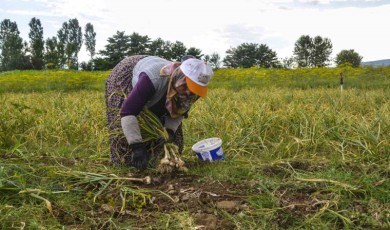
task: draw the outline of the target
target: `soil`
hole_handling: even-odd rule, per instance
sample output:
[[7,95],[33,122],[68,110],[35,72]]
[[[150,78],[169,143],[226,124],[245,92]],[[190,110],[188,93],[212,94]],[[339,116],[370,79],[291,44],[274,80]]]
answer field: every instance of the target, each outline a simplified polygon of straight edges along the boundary
[[[152,179],[152,183],[148,185],[138,184],[138,187],[161,192],[153,192],[152,203],[143,208],[141,212],[136,213],[131,213],[132,216],[136,215],[138,220],[135,226],[143,229],[148,227],[156,222],[156,213],[177,213],[182,211],[189,212],[192,219],[195,223],[197,229],[234,229],[233,223],[229,222],[227,217],[224,213],[235,215],[242,211],[250,211],[251,207],[247,202],[247,198],[260,193],[253,188],[257,187],[255,181],[243,181],[238,184],[234,184],[226,181],[212,181],[199,177],[176,174],[176,175],[156,177]],[[287,188],[281,188],[274,192],[279,201],[277,206],[281,207],[285,207],[285,211],[296,217],[302,217],[316,213],[322,207],[328,205],[326,197],[320,194],[318,196],[319,200],[310,196],[314,192],[305,187],[302,191],[291,191]]]
[[[166,214],[185,211],[189,213],[196,226],[196,229],[208,230],[217,229],[233,229],[232,225],[222,213],[226,212],[233,215],[240,211],[248,208],[245,199],[249,195],[244,193],[248,189],[244,184],[237,185],[225,182],[215,181],[207,181],[202,178],[198,178],[193,176],[177,175],[172,176],[168,176],[152,178],[152,183],[148,185],[141,184],[137,184],[138,188],[156,191],[152,193],[151,203],[142,208],[140,212],[136,210],[127,210],[119,215],[130,217],[137,220],[134,227],[145,228],[156,223],[157,219],[156,214]],[[115,212],[114,208],[105,205],[100,208],[100,212]]]

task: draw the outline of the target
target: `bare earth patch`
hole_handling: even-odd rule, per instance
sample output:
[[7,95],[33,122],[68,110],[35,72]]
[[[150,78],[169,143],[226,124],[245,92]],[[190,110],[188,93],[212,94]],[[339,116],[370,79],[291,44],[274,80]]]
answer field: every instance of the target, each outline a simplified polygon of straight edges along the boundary
[[230,222],[225,219],[222,215],[222,211],[232,214],[248,208],[245,199],[247,195],[243,194],[242,185],[236,185],[218,181],[203,181],[202,179],[191,176],[180,175],[176,175],[171,177],[169,176],[152,178],[152,183],[148,185],[138,184],[140,189],[144,189],[153,190],[151,200],[141,211],[133,209],[127,209],[121,212],[119,207],[115,207],[105,204],[100,207],[98,212],[103,213],[110,213],[120,218],[132,218],[135,222],[135,227],[144,228],[156,223],[159,215],[164,214],[168,214],[178,212],[189,212],[191,217],[198,229],[230,229],[233,227]]

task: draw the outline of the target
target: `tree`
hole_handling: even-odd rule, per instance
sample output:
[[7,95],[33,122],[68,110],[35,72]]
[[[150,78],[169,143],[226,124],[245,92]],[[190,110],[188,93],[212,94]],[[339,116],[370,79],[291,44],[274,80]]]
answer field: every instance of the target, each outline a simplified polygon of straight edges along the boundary
[[187,55],[191,55],[198,59],[200,59],[205,55],[203,55],[201,50],[197,48],[193,47],[190,47],[187,51],[186,55],[187,53]]
[[105,68],[108,69],[112,68],[123,59],[125,58],[128,53],[130,45],[130,36],[126,35],[124,31],[121,32],[117,31],[117,33],[111,37],[108,38],[108,43],[105,47],[105,50],[103,50],[99,51],[99,54],[103,56],[102,58],[95,62],[93,63],[95,63],[95,67],[97,67],[96,65],[101,65],[97,68],[101,69]]
[[289,69],[293,68],[294,66],[294,58],[292,57],[286,57],[282,59],[281,62],[282,68]]
[[171,41],[165,41],[163,45],[163,49],[162,47],[163,53],[161,57],[168,60],[172,60],[172,56],[173,56],[171,52],[173,44]]
[[33,17],[29,23],[30,29],[29,35],[30,41],[31,62],[33,69],[39,70],[43,69],[44,65],[44,47],[43,32],[43,28],[39,19]]
[[294,53],[296,61],[298,65],[298,67],[309,67],[310,65],[310,58],[312,47],[312,43],[311,39],[309,35],[302,35],[296,42],[294,48]]
[[232,47],[230,48],[226,51],[226,55],[227,54],[223,60],[223,62],[226,67],[235,68],[239,67],[239,63],[237,61],[234,56],[236,49],[237,48]]
[[223,61],[225,66],[234,68],[238,67],[245,68],[249,68],[255,66],[265,68],[274,68],[280,66],[276,53],[265,44],[247,43],[243,43],[237,47],[229,49],[226,56]]
[[164,58],[168,60],[176,61],[180,61],[181,57],[185,55],[187,50],[187,49],[182,42],[178,41],[174,43],[173,43],[169,41],[165,41],[161,38],[157,38],[157,39],[152,41],[148,46],[147,54],[157,56]]
[[260,44],[257,49],[256,52],[256,65],[261,68],[279,68],[281,65],[278,60],[276,52],[271,49],[266,45],[264,44]]
[[84,35],[85,41],[86,49],[89,53],[91,61],[93,59],[95,54],[96,38],[96,33],[94,32],[94,28],[92,24],[91,23],[87,23],[85,27],[85,31]]
[[102,71],[107,70],[108,70],[114,67],[112,63],[110,62],[108,58],[107,58],[98,57],[93,60],[94,70]]
[[65,49],[67,57],[67,63],[70,69],[78,69],[78,54],[81,48],[83,42],[82,35],[82,30],[77,19],[76,18],[74,19],[70,19],[68,25],[68,38]]
[[215,53],[212,53],[209,60],[209,64],[210,64],[212,68],[216,69],[220,68],[221,63],[220,56],[218,53],[214,52]]
[[147,49],[149,45],[150,41],[150,38],[147,36],[141,36],[140,34],[133,32],[129,37],[130,39],[128,55],[130,56],[133,55],[138,55],[145,54],[147,53]]
[[210,54],[209,56],[208,54],[204,56],[203,59],[205,62],[209,63],[210,61],[210,57],[211,59]]
[[323,67],[328,65],[330,60],[330,54],[331,56],[333,46],[329,38],[323,38],[319,36],[312,38],[308,35],[302,35],[296,42],[294,48],[294,53],[295,59],[299,67]]
[[85,62],[81,63],[81,68],[84,70],[92,70],[94,69],[93,64],[93,59],[95,54],[96,38],[96,33],[94,32],[94,28],[92,24],[91,23],[87,23],[85,27],[84,37],[85,41],[86,49],[89,53],[90,57],[90,59],[87,63]]
[[0,47],[1,51],[0,58],[0,71],[4,71],[18,69],[22,69],[24,65],[25,60],[24,56],[25,56],[23,41],[19,35],[20,33],[17,26],[16,22],[12,22],[8,19],[4,19],[0,25]]
[[351,49],[349,50],[343,50],[341,51],[337,54],[335,62],[336,62],[337,66],[341,66],[340,65],[349,63],[350,64],[354,67],[359,67],[363,58],[363,57],[358,54],[358,53],[353,50],[355,49]]
[[30,52],[28,42],[24,41],[22,43],[22,49],[21,53],[22,53],[21,59],[21,63],[19,65],[17,69],[24,70],[34,69],[33,68],[31,61],[31,55],[28,53]]
[[51,37],[53,38],[47,38],[46,40],[46,44],[45,49],[46,47],[45,58],[46,68],[51,69],[58,69],[60,66],[61,61],[60,60],[58,49],[58,42],[56,37]]
[[57,32],[58,41],[57,44],[57,51],[59,63],[59,68],[64,68],[64,67],[66,63],[66,59],[65,46],[67,42],[68,36],[68,26],[67,22],[64,22],[61,29]]
[[311,66],[316,67],[324,67],[328,65],[329,65],[330,57],[332,50],[333,46],[331,42],[328,38],[323,38],[319,36],[316,36],[316,37],[312,39],[313,49],[312,49],[310,61],[311,61]]
[[259,44],[253,43],[244,43],[240,45],[239,45],[235,51],[234,56],[239,65],[239,67],[245,68],[249,68],[255,66],[256,64],[256,56],[258,45]]
[[77,19],[71,19],[67,22],[64,22],[61,29],[57,33],[59,39],[58,48],[59,55],[62,67],[65,63],[70,69],[78,69],[78,54],[81,48],[83,40],[82,39],[82,31]]
[[165,41],[163,39],[159,38],[155,39],[157,40],[153,40],[149,45],[147,54],[155,56],[165,57],[166,53],[165,46]]
[[186,53],[187,48],[185,46],[182,42],[178,41],[174,42],[176,43],[172,43],[172,45],[170,47],[168,55],[170,60],[175,61],[180,61],[182,56],[184,56]]

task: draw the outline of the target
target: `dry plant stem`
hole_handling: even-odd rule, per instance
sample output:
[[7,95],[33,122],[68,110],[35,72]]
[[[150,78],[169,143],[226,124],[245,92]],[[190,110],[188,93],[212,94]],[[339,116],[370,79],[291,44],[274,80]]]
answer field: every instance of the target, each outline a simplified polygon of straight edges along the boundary
[[151,177],[149,176],[147,176],[143,178],[124,178],[126,177],[122,178],[116,178],[119,180],[125,180],[135,182],[141,182],[146,184],[150,184],[151,182]]
[[141,182],[146,184],[150,184],[151,182],[151,177],[147,176],[143,178],[132,178],[128,177],[130,178],[123,177],[119,178],[115,178],[115,180],[121,180],[128,181],[137,182]]

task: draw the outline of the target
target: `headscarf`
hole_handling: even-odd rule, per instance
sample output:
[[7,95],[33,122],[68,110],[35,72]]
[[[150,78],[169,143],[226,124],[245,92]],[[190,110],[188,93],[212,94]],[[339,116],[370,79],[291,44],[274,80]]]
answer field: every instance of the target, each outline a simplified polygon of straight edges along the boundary
[[171,118],[176,118],[184,114],[189,110],[192,105],[199,97],[199,96],[192,94],[190,96],[180,95],[177,93],[176,88],[185,84],[186,85],[185,76],[179,67],[181,63],[175,62],[176,63],[169,64],[161,69],[160,74],[162,76],[169,76],[169,80],[166,101],[166,108],[170,114]]

